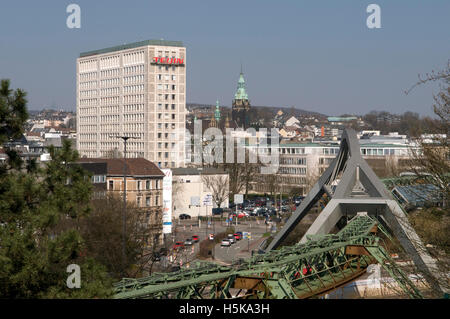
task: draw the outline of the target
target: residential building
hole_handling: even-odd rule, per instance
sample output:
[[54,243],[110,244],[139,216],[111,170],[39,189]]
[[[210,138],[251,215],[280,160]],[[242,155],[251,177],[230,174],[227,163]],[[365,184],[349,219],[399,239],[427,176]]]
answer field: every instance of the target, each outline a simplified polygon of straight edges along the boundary
[[[127,201],[134,204],[146,214],[145,218],[152,234],[151,238],[154,242],[163,243],[162,230],[163,224],[162,220],[163,204],[163,183],[164,174],[154,163],[142,158],[131,158],[126,160],[127,174],[126,183]],[[97,188],[99,193],[102,189],[108,193],[123,196],[124,186],[124,158],[81,158],[78,162],[87,170],[93,174],[93,181],[94,185],[99,184]]]

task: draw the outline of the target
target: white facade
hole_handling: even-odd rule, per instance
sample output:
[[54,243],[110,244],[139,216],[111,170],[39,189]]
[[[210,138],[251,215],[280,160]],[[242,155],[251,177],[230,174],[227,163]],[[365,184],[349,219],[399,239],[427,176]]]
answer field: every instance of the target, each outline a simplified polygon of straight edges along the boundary
[[131,136],[127,143],[127,157],[143,157],[163,167],[184,167],[184,142],[186,107],[186,49],[181,42],[149,40],[116,47],[82,53],[77,60],[77,148],[81,156],[94,157],[110,157],[116,148],[123,153],[123,141],[115,136]]
[[[211,176],[219,176],[227,178],[226,193],[228,193],[229,187],[229,177],[227,173],[223,172],[214,172],[213,169],[207,169],[206,167],[202,173],[196,172],[197,168],[188,168],[184,169],[175,169],[173,172],[173,208],[173,218],[178,219],[180,214],[187,214],[193,218],[200,216],[212,216],[212,208],[218,206],[212,201],[207,200],[213,196],[213,190],[206,186],[202,176],[206,175]],[[191,205],[191,198],[200,196],[200,205]],[[226,197],[220,206],[223,208],[228,207],[229,203],[229,199]]]

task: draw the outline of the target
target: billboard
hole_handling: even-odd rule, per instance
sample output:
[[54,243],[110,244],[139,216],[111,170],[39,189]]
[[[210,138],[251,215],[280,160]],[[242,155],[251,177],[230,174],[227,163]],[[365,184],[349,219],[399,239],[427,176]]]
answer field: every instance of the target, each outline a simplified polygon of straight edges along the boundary
[[162,218],[163,226],[163,234],[168,234],[172,232],[172,173],[171,169],[160,169],[165,175],[163,179],[163,214]]

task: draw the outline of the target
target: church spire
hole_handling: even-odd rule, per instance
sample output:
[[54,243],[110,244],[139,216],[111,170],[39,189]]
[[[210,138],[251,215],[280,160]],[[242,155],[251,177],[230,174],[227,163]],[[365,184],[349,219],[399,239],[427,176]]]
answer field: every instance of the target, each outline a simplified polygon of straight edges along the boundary
[[220,116],[221,118],[220,109],[219,102],[217,99],[216,104],[216,108],[214,114],[215,120],[218,122],[216,123],[220,123]]
[[235,95],[235,100],[248,100],[248,95],[246,91],[245,84],[245,80],[242,71],[242,66],[240,76],[238,82],[238,86],[237,91]]

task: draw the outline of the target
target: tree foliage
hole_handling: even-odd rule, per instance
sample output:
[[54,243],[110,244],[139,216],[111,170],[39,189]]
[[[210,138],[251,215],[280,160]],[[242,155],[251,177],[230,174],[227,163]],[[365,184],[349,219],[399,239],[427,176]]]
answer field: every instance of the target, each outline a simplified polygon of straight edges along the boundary
[[[89,213],[90,185],[89,176],[80,167],[67,165],[78,158],[77,152],[71,149],[70,144],[67,140],[60,151],[50,147],[52,160],[42,167],[29,163],[25,164],[13,150],[6,150],[10,160],[3,164],[0,171],[0,298],[79,298],[106,297],[111,294],[111,284],[103,266],[92,258],[82,254],[85,243],[76,228],[60,230],[58,226],[67,219],[76,220]],[[27,117],[25,94],[22,90],[12,91],[9,87],[9,81],[3,80],[1,84],[0,101],[0,140],[5,141],[16,138],[22,134],[23,124]],[[66,270],[69,264],[78,264],[81,269],[81,289],[69,289],[65,283],[69,274]]]

